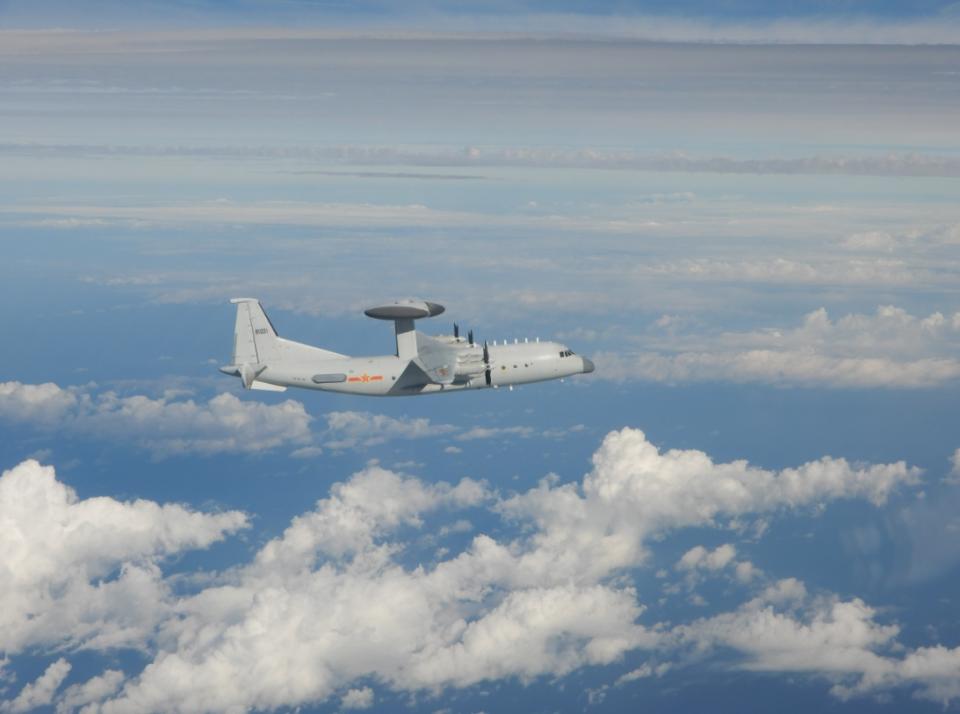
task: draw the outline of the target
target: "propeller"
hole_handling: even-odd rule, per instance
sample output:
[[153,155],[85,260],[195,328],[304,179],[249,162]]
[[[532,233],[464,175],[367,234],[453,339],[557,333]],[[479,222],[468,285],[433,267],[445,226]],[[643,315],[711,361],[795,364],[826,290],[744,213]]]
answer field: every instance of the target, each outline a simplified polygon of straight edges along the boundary
[[455,321],[453,324],[453,334],[454,338],[459,338],[459,326]]
[[484,341],[483,348],[483,360],[485,368],[485,381],[487,386],[491,386],[492,380],[492,376],[490,363],[488,346],[486,341]]

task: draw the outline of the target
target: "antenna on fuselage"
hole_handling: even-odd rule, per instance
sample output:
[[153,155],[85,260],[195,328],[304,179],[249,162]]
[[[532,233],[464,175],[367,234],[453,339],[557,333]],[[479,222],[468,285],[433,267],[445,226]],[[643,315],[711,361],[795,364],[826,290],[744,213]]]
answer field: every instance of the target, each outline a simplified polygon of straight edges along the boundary
[[414,321],[418,319],[432,317],[443,313],[445,309],[441,304],[421,300],[406,299],[366,309],[364,313],[371,318],[394,321],[398,357],[403,360],[411,360],[417,358],[418,350]]

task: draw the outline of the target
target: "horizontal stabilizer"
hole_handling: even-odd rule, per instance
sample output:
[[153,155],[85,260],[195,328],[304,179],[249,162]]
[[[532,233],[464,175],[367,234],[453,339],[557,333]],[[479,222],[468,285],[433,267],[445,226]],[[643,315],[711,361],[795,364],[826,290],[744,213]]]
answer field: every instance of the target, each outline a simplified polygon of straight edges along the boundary
[[266,391],[281,392],[286,391],[287,387],[272,384],[258,380],[254,380],[250,385],[250,389]]

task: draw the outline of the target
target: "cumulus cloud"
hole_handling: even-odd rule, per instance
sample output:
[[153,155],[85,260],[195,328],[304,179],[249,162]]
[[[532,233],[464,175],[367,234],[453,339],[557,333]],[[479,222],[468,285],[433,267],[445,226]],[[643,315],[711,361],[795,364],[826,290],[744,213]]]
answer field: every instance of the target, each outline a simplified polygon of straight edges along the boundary
[[123,683],[125,677],[123,672],[119,670],[106,670],[100,675],[94,676],[85,682],[72,685],[66,688],[61,696],[57,697],[56,714],[66,714],[80,710],[86,705],[100,701],[115,693]]
[[370,686],[358,689],[350,689],[342,696],[340,705],[342,709],[368,709],[374,704],[374,694]]
[[[499,501],[498,512],[532,526],[530,533],[505,541],[479,532],[465,550],[430,565],[401,566],[405,529],[422,527],[426,518],[490,503],[492,494],[477,481],[426,483],[373,465],[334,487],[310,512],[296,518],[282,535],[264,545],[250,564],[234,569],[225,582],[179,600],[175,616],[165,620],[152,663],[96,708],[102,712],[220,710],[281,707],[333,697],[353,701],[359,682],[375,680],[396,690],[413,691],[467,686],[490,679],[560,676],[582,666],[610,664],[634,649],[658,650],[669,643],[666,633],[638,622],[645,611],[633,587],[609,579],[641,561],[645,538],[675,528],[713,523],[718,516],[796,508],[844,497],[861,497],[880,503],[896,486],[913,482],[917,473],[901,464],[857,468],[829,458],[780,472],[768,472],[741,462],[717,465],[699,451],[657,451],[638,430],[609,434],[582,484],[558,484],[549,480],[529,492]],[[687,558],[710,567],[730,567],[736,551],[730,544]],[[652,665],[651,673],[662,674],[667,666]],[[442,537],[458,527],[437,528]]]
[[667,331],[650,335],[650,340],[658,349],[631,354],[604,353],[595,355],[599,376],[615,380],[637,379],[664,382],[713,381],[758,382],[786,385],[811,385],[844,388],[929,388],[956,381],[960,376],[960,363],[955,356],[960,350],[960,313],[949,315],[935,312],[927,316],[915,316],[898,307],[882,306],[873,314],[849,314],[833,321],[824,308],[808,313],[798,327],[791,329],[770,328],[751,332],[733,332],[702,336]]
[[462,479],[455,487],[446,483],[426,484],[415,478],[405,478],[373,464],[346,483],[334,484],[330,498],[320,501],[315,511],[295,518],[281,539],[269,542],[258,554],[256,562],[265,567],[283,562],[294,568],[311,565],[312,559],[322,554],[334,557],[352,555],[372,547],[376,536],[392,531],[403,525],[417,527],[422,524],[421,514],[445,506],[466,507],[480,504],[490,496],[484,484],[468,478]]
[[845,601],[833,596],[810,596],[800,581],[786,579],[776,583],[734,611],[702,619],[676,628],[672,634],[700,654],[719,648],[732,649],[743,657],[737,666],[748,670],[804,673],[826,678],[834,683],[831,692],[842,699],[906,685],[916,686],[916,696],[946,704],[960,695],[960,648],[921,647],[896,656],[903,648],[896,640],[900,627],[876,622],[877,611],[858,598]]
[[[695,605],[704,606],[708,603],[705,598],[694,590],[707,577],[728,573],[738,583],[746,585],[760,575],[760,571],[748,561],[737,561],[737,548],[733,544],[725,543],[711,550],[700,544],[686,551],[676,563],[673,568],[683,576],[683,583],[690,594],[688,599]],[[663,590],[666,595],[673,595],[681,591],[681,585],[672,583],[664,583]],[[664,569],[662,576],[667,577],[668,573]]]
[[702,546],[696,546],[687,551],[676,564],[676,569],[684,571],[694,571],[700,569],[715,571],[723,569],[733,561],[736,555],[736,548],[731,544],[724,544],[711,551]]
[[[451,424],[435,423],[424,417],[396,417],[364,411],[332,411],[324,415],[326,429],[316,434],[312,428],[314,420],[300,401],[287,400],[277,404],[267,404],[222,393],[204,401],[187,398],[180,392],[169,390],[158,398],[141,395],[122,396],[112,391],[97,392],[93,386],[63,388],[53,383],[39,384],[0,383],[0,420],[76,435],[120,438],[148,451],[156,458],[166,458],[178,454],[257,453],[283,447],[291,448],[290,457],[309,460],[324,453],[317,441],[334,450],[371,448],[393,440],[414,440],[450,436],[459,441],[532,437],[538,432],[526,426],[462,428]],[[554,429],[541,433],[546,438],[559,438],[568,430]],[[447,453],[458,453],[457,447],[447,446]],[[582,426],[573,426],[570,431],[580,430]]]
[[55,694],[72,668],[69,662],[65,658],[60,658],[49,666],[37,680],[24,686],[16,698],[11,701],[0,703],[0,711],[17,713],[31,711],[51,704]]
[[626,429],[608,434],[593,458],[593,468],[580,485],[571,484],[558,485],[546,479],[537,488],[504,501],[500,507],[507,516],[534,519],[541,530],[531,539],[537,545],[523,557],[526,572],[540,578],[598,578],[613,569],[641,563],[645,558],[644,539],[652,534],[690,526],[715,525],[718,518],[776,512],[783,509],[810,507],[833,499],[862,498],[881,505],[895,488],[917,482],[920,471],[900,463],[864,466],[829,457],[777,472],[754,467],[744,461],[715,464],[706,453],[694,450],[661,451],[638,430]]
[[18,420],[35,421],[44,424],[54,424],[76,406],[78,399],[74,391],[61,389],[57,384],[49,383],[36,385],[17,382],[2,382],[0,386],[0,418],[10,421]]
[[[623,575],[643,562],[650,539],[687,526],[731,527],[732,518],[806,508],[841,498],[863,498],[880,505],[896,488],[914,483],[918,472],[901,464],[858,466],[828,458],[773,473],[742,462],[716,463],[698,450],[658,450],[639,430],[609,433],[582,482],[562,484],[552,477],[527,492],[502,499],[476,480],[429,483],[372,465],[331,488],[328,495],[260,549],[252,560],[175,599],[158,571],[164,555],[186,547],[199,547],[246,523],[241,514],[201,515],[172,506],[93,500],[108,514],[143,510],[153,516],[127,519],[146,530],[104,540],[92,525],[61,560],[29,581],[43,584],[65,572],[83,587],[61,587],[60,609],[81,614],[85,629],[74,627],[73,643],[89,647],[139,646],[148,650],[149,664],[123,681],[112,670],[64,690],[56,701],[62,710],[71,702],[95,712],[118,712],[274,709],[336,698],[346,707],[375,701],[377,685],[400,691],[432,691],[506,678],[530,681],[543,676],[560,676],[587,665],[611,665],[633,650],[653,652],[660,663],[626,673],[618,684],[666,672],[677,651],[748,646],[734,639],[736,626],[770,607],[795,619],[808,595],[800,582],[779,582],[735,612],[690,623],[680,629],[642,620],[646,612],[638,592]],[[438,539],[465,530],[460,510],[487,507],[521,528],[499,538],[479,531],[461,552],[438,551],[436,562],[409,561],[410,533],[434,522]],[[125,593],[100,610],[86,594],[115,581],[95,580],[136,559],[148,573],[155,592]],[[891,644],[897,628],[873,623],[874,611],[855,603],[840,603],[824,621],[831,629],[859,621],[868,634],[859,647],[866,652]],[[681,560],[686,568],[717,571],[735,568],[736,547],[728,542],[712,550],[692,548]],[[47,539],[54,541],[78,519],[69,508],[91,507],[74,501],[48,470],[44,483],[68,503],[49,512],[59,525]],[[15,645],[61,643],[49,633],[27,632]],[[801,672],[802,656],[787,653],[769,665]],[[121,602],[153,602],[153,612],[126,617]],[[21,484],[44,470],[30,463],[9,483]],[[97,517],[99,527],[118,530],[118,517]],[[59,622],[56,632],[71,632],[71,623]],[[65,551],[41,542],[44,553]],[[759,649],[751,661],[768,661]],[[35,528],[51,530],[40,518]]]
[[419,439],[439,436],[457,430],[454,426],[447,424],[435,424],[423,417],[398,419],[386,415],[357,411],[333,411],[326,415],[327,424],[326,445],[332,449],[354,448],[360,446],[372,446],[394,439]]
[[402,568],[393,558],[401,543],[382,540],[400,529],[419,526],[424,515],[438,509],[458,509],[483,502],[490,495],[476,482],[426,484],[373,466],[334,488],[315,510],[296,519],[282,536],[266,544],[251,564],[234,572],[230,584],[206,589],[178,604],[178,618],[167,621],[160,641],[167,643],[140,676],[100,707],[103,712],[270,708],[323,699],[342,691],[341,699],[365,701],[350,684],[369,676],[398,689],[415,690],[467,685],[499,677],[533,678],[547,673],[562,674],[584,665],[611,663],[629,648],[652,639],[635,621],[642,610],[632,589],[575,584],[504,588],[497,557],[510,555],[485,535],[473,550],[431,567]]
[[[253,453],[289,445],[309,449],[312,438],[310,427],[312,419],[300,402],[290,400],[274,405],[242,400],[232,394],[222,393],[204,402],[178,398],[175,392],[155,398],[142,395],[122,396],[110,391],[96,393],[90,388],[62,388],[52,383],[37,385],[7,382],[0,384],[0,418],[13,423],[31,423],[42,428],[55,428],[69,433],[127,439],[160,458],[187,452],[206,454],[230,452]],[[316,455],[312,450],[299,454],[305,456]]]
[[168,591],[158,565],[163,558],[190,549],[203,548],[248,525],[245,514],[234,511],[218,514],[202,514],[175,504],[160,505],[151,501],[120,502],[108,497],[80,499],[72,489],[56,479],[54,469],[30,460],[0,475],[0,549],[5,554],[0,571],[0,594],[5,605],[0,612],[0,651],[17,652],[31,646],[75,646],[96,647],[141,646],[153,625],[162,617],[168,604]]
[[960,480],[960,447],[954,451],[954,452],[950,459],[952,467],[949,476],[953,480]]

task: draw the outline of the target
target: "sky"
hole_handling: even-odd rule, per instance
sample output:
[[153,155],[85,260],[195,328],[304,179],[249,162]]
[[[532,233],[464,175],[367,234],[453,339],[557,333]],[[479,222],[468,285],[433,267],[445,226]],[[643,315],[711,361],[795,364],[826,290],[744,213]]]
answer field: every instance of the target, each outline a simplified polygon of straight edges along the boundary
[[[940,712],[960,704],[960,433],[960,90],[960,7],[946,2],[498,3],[6,2],[0,2],[0,296],[6,308],[0,357],[0,712],[466,712],[765,711]],[[595,361],[595,373],[511,390],[388,400],[309,392],[253,393],[215,369],[231,360],[234,296],[258,296],[282,336],[349,354],[390,354],[393,330],[361,311],[388,298],[417,297],[447,306],[421,330],[449,334],[454,320],[483,340],[553,338]]]

